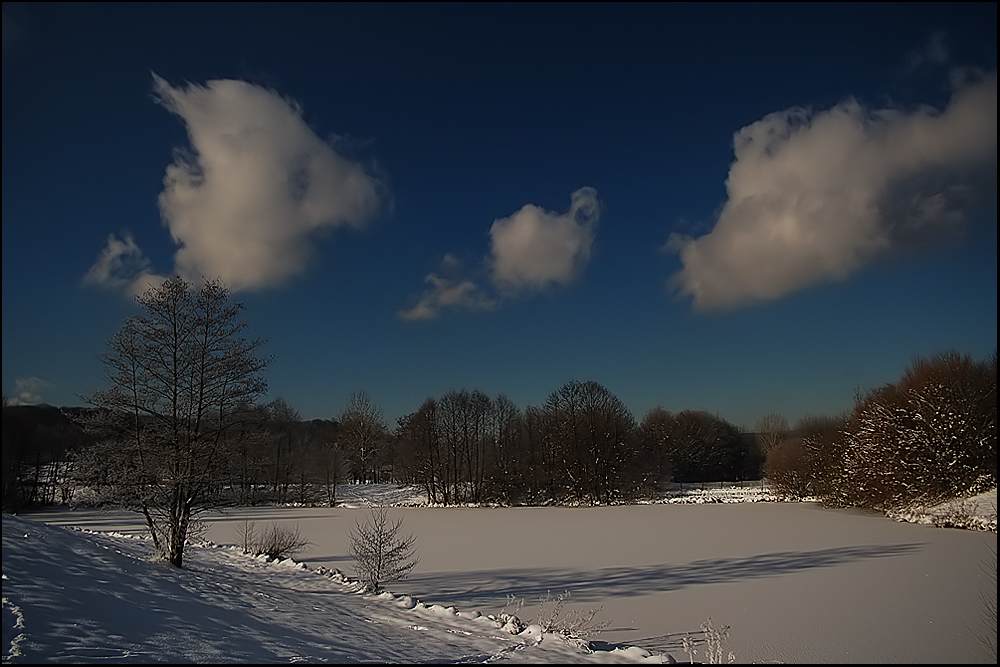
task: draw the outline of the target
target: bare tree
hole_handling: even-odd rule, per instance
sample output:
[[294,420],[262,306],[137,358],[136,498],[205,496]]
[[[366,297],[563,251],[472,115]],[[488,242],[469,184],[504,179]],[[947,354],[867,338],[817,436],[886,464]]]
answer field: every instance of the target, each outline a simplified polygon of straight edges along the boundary
[[758,447],[762,456],[767,457],[769,453],[778,447],[790,435],[790,430],[788,422],[782,415],[775,413],[771,413],[760,418],[755,425],[756,439]]
[[288,489],[291,482],[293,468],[295,461],[293,456],[295,432],[295,428],[300,420],[299,413],[280,396],[267,404],[268,442],[270,446],[273,460],[273,494],[278,502],[284,502],[288,493]]
[[557,452],[548,445],[548,437],[545,430],[546,418],[542,408],[535,406],[527,406],[523,414],[521,438],[522,442],[522,459],[520,464],[524,481],[527,485],[526,494],[531,503],[542,503],[556,498],[556,482],[559,463]]
[[494,418],[494,405],[492,400],[480,390],[470,391],[463,389],[445,394],[438,403],[441,437],[446,459],[446,485],[450,486],[455,501],[481,502],[484,498],[487,474],[487,458],[490,448],[491,429],[490,425]]
[[625,477],[636,451],[633,440],[635,425],[633,416],[621,401],[602,385],[593,381],[570,381],[550,395],[544,407],[543,446],[551,450],[555,460],[560,461],[562,485],[580,501],[608,502],[618,496],[635,481]]
[[363,390],[351,395],[347,406],[340,417],[341,442],[351,460],[353,477],[358,481],[378,481],[378,457],[386,441],[388,434],[388,427],[383,417],[381,409],[375,405]]
[[415,554],[414,547],[415,537],[411,535],[401,536],[399,532],[402,525],[402,517],[389,524],[386,508],[372,508],[370,519],[363,524],[357,523],[350,533],[350,554],[355,563],[357,574],[368,591],[372,593],[380,593],[383,584],[404,579],[419,561]]
[[260,486],[265,486],[269,480],[267,468],[269,457],[266,447],[268,440],[265,430],[266,422],[266,407],[249,405],[238,407],[237,412],[242,414],[228,432],[234,446],[230,449],[230,482],[236,494],[236,501],[241,504],[256,505]]
[[196,289],[181,278],[170,279],[135,299],[143,313],[128,317],[109,342],[110,351],[100,356],[111,388],[92,392],[83,398],[100,409],[97,416],[85,425],[103,440],[103,457],[90,457],[92,464],[112,473],[122,500],[140,507],[158,554],[174,565],[182,567],[184,549],[196,512],[212,504],[212,496],[232,459],[229,432],[238,422],[242,411],[267,390],[262,374],[270,360],[257,355],[263,341],[242,337],[248,325],[239,317],[244,305],[231,302],[230,291],[219,281],[208,282]]
[[408,462],[407,473],[412,481],[421,485],[425,490],[431,502],[448,504],[450,499],[449,488],[445,481],[444,457],[441,450],[440,421],[438,403],[434,398],[428,398],[417,411],[400,418],[397,433],[397,438]]
[[505,395],[500,394],[494,404],[493,465],[494,477],[493,484],[496,494],[507,504],[511,504],[516,494],[519,477],[517,466],[517,448],[522,418],[520,409]]
[[644,418],[640,431],[644,456],[648,458],[650,471],[657,477],[664,479],[668,476],[677,482],[713,481],[746,479],[756,474],[756,460],[748,456],[749,445],[736,427],[717,416],[703,411],[687,410],[674,414],[655,407]]
[[320,421],[315,423],[310,435],[316,450],[316,465],[320,481],[325,490],[326,502],[329,507],[334,507],[336,503],[338,485],[342,480],[345,473],[345,455],[337,441],[338,423],[331,421]]
[[446,394],[438,401],[437,410],[439,422],[439,431],[442,453],[443,486],[445,490],[446,503],[451,502],[458,503],[467,500],[467,494],[463,493],[462,474],[461,464],[464,459],[464,451],[468,434],[468,417],[469,393],[464,388],[461,392],[452,390]]
[[673,428],[674,416],[663,408],[658,405],[647,413],[640,424],[638,436],[643,453],[648,460],[650,474],[656,486],[673,481],[674,437]]

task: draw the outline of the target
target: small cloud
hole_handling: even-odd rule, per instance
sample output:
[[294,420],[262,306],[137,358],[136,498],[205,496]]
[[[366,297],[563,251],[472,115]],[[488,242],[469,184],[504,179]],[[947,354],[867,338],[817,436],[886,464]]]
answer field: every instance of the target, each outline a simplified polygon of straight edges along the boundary
[[435,318],[445,310],[458,310],[479,311],[490,310],[496,305],[496,301],[487,295],[483,289],[472,280],[462,276],[465,266],[451,254],[444,256],[438,272],[429,274],[424,281],[430,285],[424,292],[415,306],[398,314],[401,318],[408,321],[426,320]]
[[109,235],[107,242],[95,263],[83,278],[83,283],[107,288],[133,295],[141,294],[150,287],[163,282],[163,278],[151,272],[151,264],[136,244],[131,234],[125,231],[120,239],[114,234]]
[[42,392],[54,386],[50,383],[37,377],[15,379],[16,391],[16,395],[8,399],[9,405],[28,405],[37,404],[42,402]]
[[584,187],[571,194],[571,207],[562,215],[528,204],[509,217],[495,220],[490,230],[490,251],[483,261],[481,271],[488,274],[492,289],[482,287],[478,280],[468,276],[461,261],[449,254],[443,258],[437,272],[428,275],[424,281],[430,284],[414,307],[398,314],[405,320],[423,320],[435,318],[445,309],[477,311],[491,310],[503,298],[571,283],[581,272],[589,259],[595,231],[600,215],[600,205],[595,189]]
[[509,217],[496,220],[490,230],[490,256],[488,261],[492,272],[492,281],[505,294],[544,289],[552,285],[567,285],[576,278],[589,259],[596,228],[600,217],[600,206],[595,189],[586,186],[571,194],[571,207],[566,213],[560,214],[529,204]]
[[985,197],[996,197],[997,79],[995,71],[957,89],[945,111],[923,108],[908,113],[891,109],[869,111],[852,99],[821,113],[795,108],[769,115],[737,132],[734,139],[735,158],[726,181],[728,197],[711,232],[697,238],[674,234],[667,246],[679,255],[683,268],[670,279],[670,286],[700,310],[729,308],[776,299],[815,284],[844,279],[888,252],[960,232],[971,208]]

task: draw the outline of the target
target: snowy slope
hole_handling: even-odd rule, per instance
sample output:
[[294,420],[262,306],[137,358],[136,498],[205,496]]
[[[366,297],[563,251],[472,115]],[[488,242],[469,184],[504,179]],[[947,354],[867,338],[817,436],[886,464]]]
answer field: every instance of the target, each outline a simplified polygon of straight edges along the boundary
[[508,634],[490,619],[475,613],[456,613],[455,609],[424,605],[405,596],[367,596],[342,583],[290,561],[271,563],[244,555],[232,547],[202,546],[188,548],[184,571],[148,559],[149,543],[139,538],[66,529],[3,514],[3,662],[274,662],[380,662],[403,663],[503,661],[544,663],[591,662],[661,662],[661,657],[637,648],[591,652],[584,644],[530,627],[519,635]]

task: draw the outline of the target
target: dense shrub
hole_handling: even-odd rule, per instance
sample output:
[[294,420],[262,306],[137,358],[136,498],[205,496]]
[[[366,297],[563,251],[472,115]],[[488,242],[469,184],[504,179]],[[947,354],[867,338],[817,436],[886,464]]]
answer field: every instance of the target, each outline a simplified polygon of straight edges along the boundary
[[687,410],[674,414],[655,407],[644,418],[639,430],[639,437],[643,451],[661,480],[671,479],[678,482],[733,481],[757,478],[760,462],[757,448],[752,438],[730,423],[708,412]]
[[927,359],[917,359],[898,381],[860,395],[853,410],[842,423],[807,423],[796,430],[796,434],[768,456],[767,476],[780,490],[797,495],[818,495],[829,505],[866,507],[879,510],[896,509],[915,504],[934,504],[948,499],[975,494],[996,485],[997,460],[996,455],[996,355],[982,363],[950,351]]
[[835,484],[835,477],[839,464],[840,439],[844,423],[843,418],[835,418],[810,416],[801,420],[782,443],[768,453],[765,465],[765,476],[777,490],[792,496],[829,496]]
[[273,521],[269,529],[257,531],[255,522],[246,521],[238,530],[240,544],[244,553],[256,556],[264,556],[269,560],[274,561],[290,558],[312,544],[303,537],[297,524],[294,530],[281,526]]
[[995,362],[977,363],[954,352],[917,360],[897,383],[880,388],[859,399],[843,435],[844,456],[838,489],[846,503],[880,509],[893,509],[917,502],[929,504],[982,491],[996,484],[996,385]]

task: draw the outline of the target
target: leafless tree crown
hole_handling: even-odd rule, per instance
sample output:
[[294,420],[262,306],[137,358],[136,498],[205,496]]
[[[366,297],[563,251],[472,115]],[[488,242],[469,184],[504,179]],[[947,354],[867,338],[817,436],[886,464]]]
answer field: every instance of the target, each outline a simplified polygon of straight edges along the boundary
[[220,281],[210,281],[197,288],[177,277],[150,289],[136,300],[142,312],[128,318],[109,341],[109,350],[100,356],[109,386],[84,397],[99,410],[87,427],[101,439],[99,456],[89,458],[92,465],[114,476],[119,499],[141,508],[158,553],[175,565],[182,566],[184,548],[196,512],[210,503],[211,496],[230,463],[231,437],[258,396],[267,391],[263,375],[269,359],[257,355],[264,341],[243,337],[249,325],[241,319],[242,304],[232,302],[230,292]]
[[363,523],[357,523],[350,534],[350,554],[355,563],[357,575],[369,592],[380,593],[384,584],[405,579],[419,561],[414,550],[415,537],[411,535],[401,535],[402,517],[393,522],[388,521],[386,508],[372,508],[370,519]]

